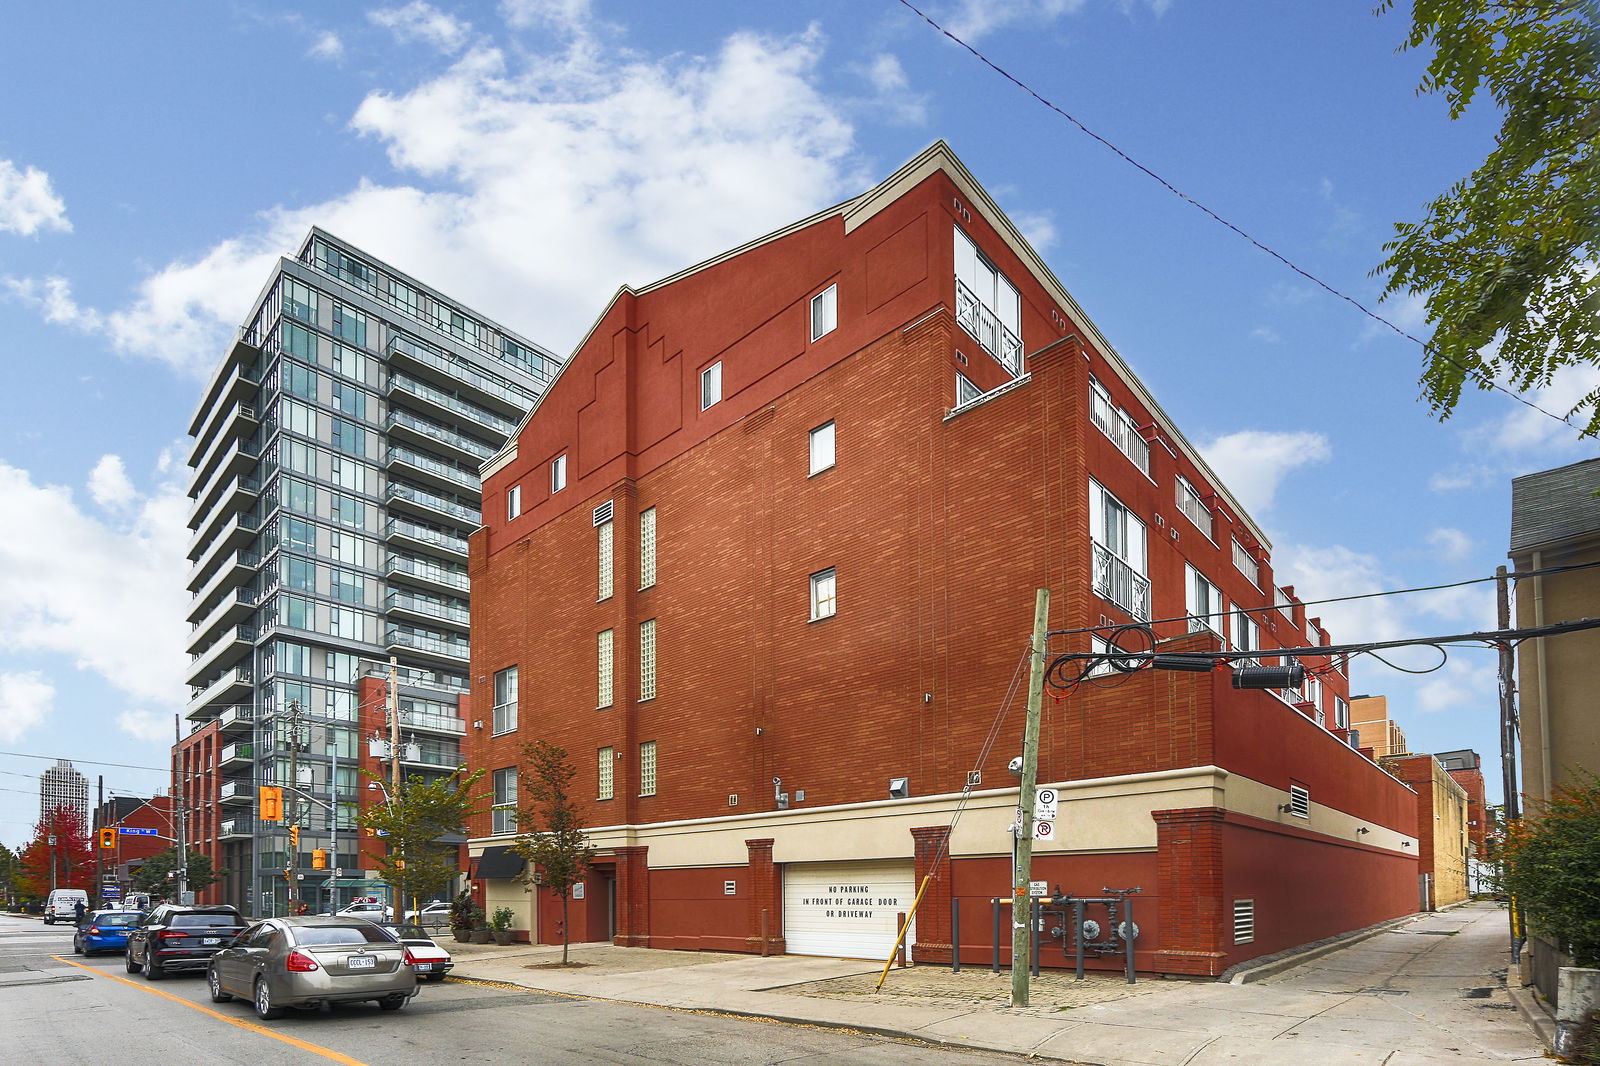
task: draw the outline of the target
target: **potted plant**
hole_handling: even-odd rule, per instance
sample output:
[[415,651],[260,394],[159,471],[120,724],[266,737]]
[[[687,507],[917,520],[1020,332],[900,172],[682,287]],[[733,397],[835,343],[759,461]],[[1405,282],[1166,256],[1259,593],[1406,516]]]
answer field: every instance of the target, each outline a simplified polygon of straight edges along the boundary
[[514,915],[512,910],[507,907],[502,907],[493,912],[491,919],[491,929],[494,941],[499,945],[503,946],[511,944],[512,935],[511,924]]
[[488,944],[493,940],[492,929],[488,923],[485,911],[481,908],[474,906],[472,918],[471,943],[476,944]]
[[473,912],[478,910],[469,891],[463,890],[453,898],[450,910],[450,927],[457,942],[465,943],[470,941],[474,921]]

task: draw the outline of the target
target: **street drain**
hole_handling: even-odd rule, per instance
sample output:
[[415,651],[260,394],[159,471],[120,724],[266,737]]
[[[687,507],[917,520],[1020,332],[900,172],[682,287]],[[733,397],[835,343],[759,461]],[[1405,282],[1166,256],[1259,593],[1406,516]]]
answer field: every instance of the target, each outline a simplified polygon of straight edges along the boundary
[[1480,987],[1478,988],[1470,988],[1462,990],[1462,997],[1468,999],[1485,999],[1489,998],[1493,990],[1491,987]]

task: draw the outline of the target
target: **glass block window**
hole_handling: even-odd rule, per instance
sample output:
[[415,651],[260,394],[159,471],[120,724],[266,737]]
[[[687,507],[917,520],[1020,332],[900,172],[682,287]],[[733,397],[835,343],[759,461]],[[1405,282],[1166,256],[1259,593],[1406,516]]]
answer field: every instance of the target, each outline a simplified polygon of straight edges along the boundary
[[612,597],[614,589],[613,531],[614,523],[607,521],[596,527],[597,545],[597,600],[605,600]]
[[656,642],[657,624],[655,619],[649,619],[640,624],[640,701],[654,698],[656,694]]
[[597,754],[597,775],[598,785],[597,798],[601,800],[609,800],[614,798],[614,773],[615,753],[614,748],[608,746],[599,748]]
[[640,796],[652,796],[656,794],[657,786],[657,745],[654,740],[640,743],[640,785],[639,792]]
[[640,513],[640,589],[652,587],[656,582],[656,509],[652,507]]
[[613,680],[614,676],[614,631],[609,629],[599,633],[597,637],[597,707],[608,707],[614,702]]

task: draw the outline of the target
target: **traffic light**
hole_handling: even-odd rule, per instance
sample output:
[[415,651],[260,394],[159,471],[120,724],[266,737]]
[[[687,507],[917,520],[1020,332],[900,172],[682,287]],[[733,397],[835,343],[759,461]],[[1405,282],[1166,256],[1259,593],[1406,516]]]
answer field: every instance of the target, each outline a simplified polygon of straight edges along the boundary
[[313,869],[321,870],[327,868],[327,864],[328,850],[319,848],[312,851],[312,865]]
[[114,828],[104,828],[99,831],[100,835],[100,847],[103,849],[114,849],[116,846],[117,830]]
[[298,848],[300,833],[300,827],[296,824],[290,826],[288,831],[289,835],[289,843],[292,850],[296,850]]
[[259,786],[258,791],[258,797],[261,821],[283,821],[283,807],[282,788],[274,786]]

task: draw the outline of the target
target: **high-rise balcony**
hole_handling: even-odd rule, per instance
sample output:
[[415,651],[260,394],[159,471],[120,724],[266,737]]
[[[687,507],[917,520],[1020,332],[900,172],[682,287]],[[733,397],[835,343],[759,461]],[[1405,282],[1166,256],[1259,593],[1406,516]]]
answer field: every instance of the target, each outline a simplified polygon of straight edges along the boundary
[[1097,542],[1093,547],[1093,589],[1096,594],[1121,608],[1136,621],[1148,621],[1150,617],[1150,580]]
[[451,392],[397,371],[391,371],[386,387],[386,397],[392,401],[398,397],[404,402],[436,417],[471,424],[496,440],[509,439],[517,424],[511,419],[462,399]]
[[385,646],[390,653],[405,653],[413,657],[455,665],[466,663],[469,658],[469,645],[467,641],[448,641],[391,627],[386,633]]
[[395,335],[390,343],[387,354],[392,365],[401,366],[422,378],[442,384],[470,400],[502,408],[519,415],[532,407],[536,397],[532,391],[481,371],[465,360],[442,353],[403,335]]
[[218,755],[218,767],[225,769],[237,769],[247,765],[253,764],[255,747],[253,743],[243,742],[237,742],[225,746]]
[[392,438],[419,444],[432,449],[448,452],[450,458],[474,470],[483,462],[493,456],[497,449],[472,439],[445,426],[401,409],[392,409],[386,421],[386,428]]
[[391,615],[408,615],[428,621],[437,621],[466,628],[471,623],[468,609],[432,599],[397,590],[389,594],[385,601],[385,612]]
[[247,546],[254,538],[259,522],[255,515],[248,512],[240,512],[228,516],[227,520],[209,540],[197,537],[191,545],[187,558],[196,565],[196,570],[204,572],[217,563],[222,553]]
[[189,529],[199,530],[202,537],[221,524],[229,514],[252,506],[260,494],[262,482],[252,469],[214,482],[206,490],[191,512],[188,522]]
[[[218,716],[219,729],[225,733],[234,732],[247,732],[254,728],[255,714],[253,707],[236,705],[226,708]],[[244,683],[248,685],[250,681],[250,673],[242,670]]]
[[255,837],[257,826],[257,819],[247,816],[240,816],[219,822],[217,835],[219,840],[225,840],[251,838]]
[[475,471],[469,471],[451,465],[441,460],[401,446],[393,446],[388,449],[385,459],[385,468],[391,476],[398,473],[412,480],[448,491],[464,491],[475,495],[481,490],[481,483]]
[[393,517],[387,523],[384,530],[384,539],[391,544],[420,547],[428,551],[445,552],[465,558],[468,553],[468,544],[465,538],[414,523],[399,517]]
[[[229,703],[247,698],[251,692],[253,673],[250,664],[246,662],[228,669],[202,683],[191,685],[190,709],[186,716],[191,721],[208,721],[215,715],[227,729],[229,717],[240,712],[238,707],[228,707],[217,716],[215,705]],[[249,708],[244,708],[247,726],[249,723]]]
[[244,656],[252,649],[256,633],[255,627],[248,624],[242,624],[226,629],[208,646],[191,654],[190,678],[208,677],[219,669],[231,665]]
[[386,561],[386,576],[424,587],[451,592],[466,592],[470,586],[468,575],[464,572],[450,570],[413,557],[390,554]]
[[450,715],[435,714],[412,710],[412,711],[401,710],[402,727],[408,731],[428,731],[444,733],[460,736],[466,734],[466,722],[462,718]]
[[227,781],[219,788],[219,801],[224,804],[246,804],[253,803],[256,798],[256,789],[249,781]]
[[[252,437],[260,425],[260,409],[257,405],[255,395],[250,395],[247,402],[231,404],[215,409],[191,450],[187,465],[195,469],[204,469],[214,464],[218,452],[233,440]],[[256,379],[258,375],[254,369],[241,370],[241,374],[250,374],[249,388],[253,394],[257,388]]]
[[259,378],[256,368],[261,358],[260,338],[248,330],[241,330],[205,388],[191,418],[187,434],[198,439],[199,446],[203,447],[208,431],[214,433],[207,425],[238,402],[254,396]]
[[474,507],[469,507],[416,486],[391,482],[385,489],[385,499],[391,506],[411,511],[428,518],[470,525],[474,528],[482,523],[481,511]]
[[187,650],[194,654],[210,643],[223,625],[247,620],[253,611],[254,594],[247,586],[237,586],[225,594],[207,610],[203,618],[194,617],[200,612],[198,604],[191,616],[191,638]]

